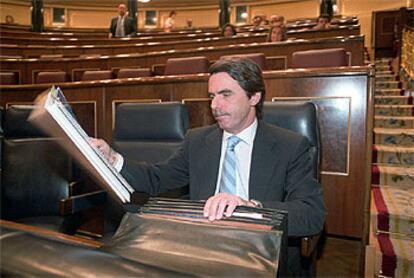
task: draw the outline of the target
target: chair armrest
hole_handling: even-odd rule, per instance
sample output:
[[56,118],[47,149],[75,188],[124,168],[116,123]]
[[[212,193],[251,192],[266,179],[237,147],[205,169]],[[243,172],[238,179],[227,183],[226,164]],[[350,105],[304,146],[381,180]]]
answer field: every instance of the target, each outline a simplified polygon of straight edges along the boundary
[[320,237],[320,234],[316,234],[318,235],[314,235],[301,238],[301,255],[305,257],[310,257],[313,253],[316,247]]
[[64,216],[76,213],[84,210],[102,205],[106,202],[107,198],[107,193],[104,189],[99,191],[97,191],[83,194],[69,197],[60,201],[59,208],[60,214]]

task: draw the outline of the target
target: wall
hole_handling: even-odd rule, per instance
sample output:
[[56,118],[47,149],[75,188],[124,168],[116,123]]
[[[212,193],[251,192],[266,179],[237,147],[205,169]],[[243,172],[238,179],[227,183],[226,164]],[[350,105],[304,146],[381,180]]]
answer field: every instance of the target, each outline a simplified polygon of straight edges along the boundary
[[30,25],[31,23],[31,16],[30,5],[26,3],[22,3],[21,1],[6,1],[9,3],[4,3],[7,2],[2,0],[0,3],[0,23],[4,23],[7,15],[11,15],[13,17],[14,21],[15,24],[26,25]]

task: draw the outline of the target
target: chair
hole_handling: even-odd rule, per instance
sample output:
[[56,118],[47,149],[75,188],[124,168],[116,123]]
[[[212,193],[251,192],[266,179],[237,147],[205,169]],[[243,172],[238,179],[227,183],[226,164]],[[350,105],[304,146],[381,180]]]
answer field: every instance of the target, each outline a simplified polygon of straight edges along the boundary
[[220,57],[220,59],[226,59],[237,58],[248,58],[254,61],[262,70],[266,70],[266,57],[264,53],[250,53],[248,54],[239,54],[225,55]]
[[82,76],[81,80],[84,81],[92,81],[99,80],[112,79],[113,77],[112,71],[108,70],[98,70],[96,71],[85,71]]
[[189,121],[185,105],[177,102],[169,102],[165,103],[127,103],[118,105],[116,111],[115,124],[113,134],[113,147],[118,151],[122,153],[128,158],[140,161],[146,161],[152,163],[158,162],[166,159],[170,156],[180,147],[186,132],[189,127]]
[[205,56],[201,56],[199,57],[177,58],[171,58],[167,60],[167,62],[164,74],[167,75],[194,74],[199,73],[207,73],[209,66],[209,62]]
[[[73,196],[76,190],[74,182],[76,178],[71,158],[59,147],[55,138],[46,137],[44,133],[27,121],[28,117],[33,109],[33,106],[12,105],[5,111],[3,124],[4,130],[4,136],[1,160],[2,169],[1,176],[1,218],[7,220],[45,228],[73,235],[79,224],[77,211],[89,208],[99,199],[103,201],[106,196],[86,194],[87,198],[82,199],[83,195]],[[61,206],[62,202],[71,202],[71,210],[64,210]]]
[[60,83],[67,82],[67,73],[62,71],[48,71],[46,72],[39,72],[36,77],[36,84],[56,83]]
[[153,74],[151,74],[151,70],[148,68],[122,68],[118,71],[117,76],[118,79],[123,78],[128,78],[145,77],[149,77]]
[[331,48],[329,49],[316,49],[304,51],[297,51],[292,54],[292,59],[291,68],[300,68],[323,67],[333,67],[348,66],[348,62],[346,50],[342,48]]
[[[179,149],[189,127],[189,119],[185,105],[177,102],[168,102],[164,103],[127,103],[118,105],[116,109],[115,125],[113,132],[113,140],[112,145],[115,150],[122,154],[125,158],[137,161],[142,161],[152,163],[160,162],[170,157],[175,151]],[[167,192],[162,196],[169,197],[179,197],[186,194],[189,189],[185,188]],[[143,204],[148,198],[148,194],[136,193],[132,198],[134,203]],[[122,211],[118,215],[111,217],[115,225],[120,221]]]
[[16,76],[17,75],[13,72],[0,72],[0,85],[16,85],[18,84]]
[[[314,178],[320,181],[320,168],[321,154],[320,137],[317,113],[317,108],[315,104],[311,102],[287,101],[280,101],[276,102],[265,102],[263,109],[263,120],[268,123],[296,132],[304,136],[309,140],[311,147],[310,152],[313,163],[312,163]],[[316,273],[316,246],[320,235],[311,235],[301,239],[300,245],[302,258],[301,259],[303,272],[315,277]]]

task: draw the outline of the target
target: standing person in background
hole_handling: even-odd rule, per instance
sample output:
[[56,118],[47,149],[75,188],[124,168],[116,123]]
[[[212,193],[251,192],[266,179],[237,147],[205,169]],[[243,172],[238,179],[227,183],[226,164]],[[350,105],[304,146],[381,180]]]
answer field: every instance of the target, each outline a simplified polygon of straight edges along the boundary
[[224,25],[222,29],[222,36],[225,37],[231,37],[237,35],[237,32],[235,27],[231,24],[228,23]]
[[171,32],[175,27],[175,18],[177,14],[175,11],[171,11],[168,18],[165,20],[163,28],[164,28],[164,32]]
[[125,5],[126,4],[119,4],[118,9],[119,16],[116,17],[111,20],[110,28],[109,29],[110,33],[109,34],[109,38],[116,37],[131,37],[136,36],[136,27],[134,19],[130,17],[128,17],[127,13],[127,9]]

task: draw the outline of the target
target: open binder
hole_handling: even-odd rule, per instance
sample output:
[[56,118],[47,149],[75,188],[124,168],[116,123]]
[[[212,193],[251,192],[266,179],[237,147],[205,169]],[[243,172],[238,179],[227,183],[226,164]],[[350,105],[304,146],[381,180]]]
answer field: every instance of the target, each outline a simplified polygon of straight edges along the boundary
[[108,161],[98,149],[94,145],[90,144],[89,137],[79,124],[76,119],[61,89],[54,87],[40,94],[36,101],[37,106],[29,117],[29,121],[32,122],[46,133],[53,137],[62,138],[59,142],[83,167],[88,172],[101,184],[107,188],[112,195],[115,195],[117,200],[123,203],[129,203],[134,190],[122,176]]

